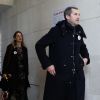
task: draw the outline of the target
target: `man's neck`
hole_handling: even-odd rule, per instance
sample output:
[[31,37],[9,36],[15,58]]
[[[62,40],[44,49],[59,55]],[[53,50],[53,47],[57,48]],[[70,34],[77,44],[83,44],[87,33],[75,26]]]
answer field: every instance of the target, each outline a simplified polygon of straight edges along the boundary
[[71,26],[75,27],[76,25],[71,22],[67,20],[67,21]]

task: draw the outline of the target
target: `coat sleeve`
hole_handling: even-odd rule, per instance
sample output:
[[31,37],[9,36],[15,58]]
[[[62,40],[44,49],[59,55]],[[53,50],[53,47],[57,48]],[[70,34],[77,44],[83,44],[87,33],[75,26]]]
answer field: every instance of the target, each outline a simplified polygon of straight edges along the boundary
[[48,55],[46,53],[46,47],[53,43],[55,39],[55,33],[57,33],[55,28],[51,28],[49,32],[45,35],[37,42],[35,46],[37,54],[38,57],[42,65],[42,68],[45,69],[49,66],[53,64],[50,59]]
[[29,71],[28,67],[29,69],[28,60],[28,52],[26,46],[24,49],[24,61],[25,71],[26,79],[25,80],[26,88],[29,87],[30,87],[28,76],[29,75]]
[[29,73],[28,66],[28,52],[26,46],[25,49],[25,56],[24,60],[25,58],[24,64],[25,62],[25,68],[26,73],[27,77]]
[[82,38],[82,44],[80,49],[80,53],[83,58],[87,58],[88,60],[87,64],[91,63],[90,62],[90,58],[89,55],[88,50],[85,43],[84,42]]
[[8,69],[10,60],[12,47],[11,45],[8,45],[6,49],[6,51],[4,57],[2,70],[3,75],[4,73],[8,73],[9,75],[9,67]]

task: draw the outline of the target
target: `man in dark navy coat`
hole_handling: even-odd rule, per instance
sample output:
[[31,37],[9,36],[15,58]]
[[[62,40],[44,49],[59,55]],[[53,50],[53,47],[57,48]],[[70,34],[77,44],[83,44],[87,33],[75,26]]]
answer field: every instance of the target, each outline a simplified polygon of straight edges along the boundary
[[[46,80],[44,93],[43,100],[84,100],[85,84],[85,79],[84,75],[83,66],[89,64],[90,62],[90,60],[88,50],[85,43],[84,42],[83,38],[86,38],[86,36],[84,32],[82,27],[79,25],[80,15],[79,9],[76,7],[67,7],[64,12],[64,16],[65,20],[58,22],[55,27],[52,27],[49,32],[38,41],[35,46],[38,57],[42,65],[43,69],[47,70],[47,75]],[[46,54],[46,47],[49,46],[49,55]]]

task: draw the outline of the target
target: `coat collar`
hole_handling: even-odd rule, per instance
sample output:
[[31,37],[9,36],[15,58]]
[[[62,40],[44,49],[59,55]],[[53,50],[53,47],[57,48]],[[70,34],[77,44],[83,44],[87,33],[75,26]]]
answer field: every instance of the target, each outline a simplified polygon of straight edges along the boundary
[[62,20],[64,21],[60,21],[56,24],[56,28],[57,27],[60,29],[62,37],[63,36],[64,36],[66,32],[69,33],[74,34],[74,30],[77,35],[81,35],[82,37],[86,38],[85,32],[84,31],[82,27],[80,26],[82,25],[78,25],[74,27],[69,23],[68,24],[67,20]]

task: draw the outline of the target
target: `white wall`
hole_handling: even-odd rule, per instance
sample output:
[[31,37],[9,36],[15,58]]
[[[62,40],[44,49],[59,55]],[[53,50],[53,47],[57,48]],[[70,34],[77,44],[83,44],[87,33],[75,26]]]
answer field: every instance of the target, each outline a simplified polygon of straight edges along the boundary
[[99,32],[100,30],[99,25],[100,27],[100,1],[98,0],[52,0],[15,0],[14,6],[2,14],[0,20],[1,20],[1,24],[2,42],[2,58],[4,55],[6,47],[11,40],[12,40],[12,36],[15,31],[18,30],[22,31],[24,34],[26,46],[28,47],[29,59],[29,68],[30,74],[29,76],[30,84],[32,84],[30,89],[28,89],[29,93],[29,100],[42,100],[43,89],[44,85],[45,77],[45,71],[42,70],[36,54],[34,46],[37,40],[44,34],[49,30],[53,23],[53,15],[54,11],[65,8],[65,7],[73,5],[78,6],[81,12],[81,23],[87,35],[88,39],[86,40],[85,41],[89,50],[91,59],[91,63],[89,66],[85,66],[86,85],[86,100],[100,100],[100,85],[99,87],[100,80],[99,76],[100,76],[99,72],[100,68],[100,52],[99,54],[100,49],[99,45],[96,45],[100,42],[99,38],[100,36]]
[[1,35],[2,35],[0,31],[0,73],[1,71],[1,43],[2,45]]

